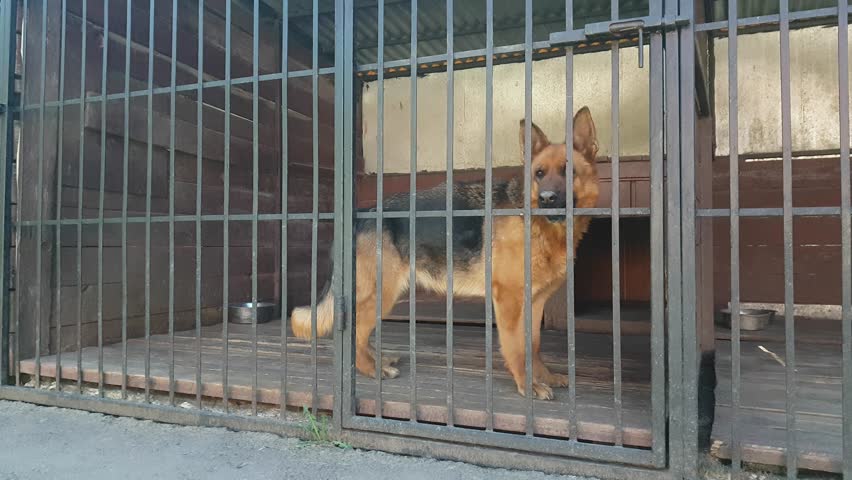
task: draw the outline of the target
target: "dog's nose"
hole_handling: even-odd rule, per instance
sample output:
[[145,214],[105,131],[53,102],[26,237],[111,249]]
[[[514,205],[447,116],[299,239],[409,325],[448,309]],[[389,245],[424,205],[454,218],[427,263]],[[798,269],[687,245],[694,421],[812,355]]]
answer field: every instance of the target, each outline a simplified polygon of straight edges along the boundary
[[553,203],[557,199],[557,194],[552,191],[544,191],[539,194],[540,203],[545,205]]

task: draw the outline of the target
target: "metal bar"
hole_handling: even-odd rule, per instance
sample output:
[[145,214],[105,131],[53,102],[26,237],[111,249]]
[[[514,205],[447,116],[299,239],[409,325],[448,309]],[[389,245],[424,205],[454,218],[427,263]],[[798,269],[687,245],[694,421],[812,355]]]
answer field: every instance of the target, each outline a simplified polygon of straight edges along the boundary
[[[123,399],[127,399],[128,363],[128,349],[127,345],[128,335],[128,281],[127,272],[128,268],[127,247],[127,215],[128,211],[129,147],[130,100],[128,95],[124,101],[124,138],[122,168],[122,222],[121,226],[122,244],[121,262],[122,278],[122,367],[121,393]],[[132,9],[131,2],[127,2],[126,8],[125,53],[125,77],[124,90],[127,94],[130,90],[130,64],[131,50],[130,45],[132,18]],[[57,374],[57,379],[62,377]],[[61,167],[57,170],[61,173]],[[59,139],[63,138],[60,133]]]
[[485,95],[486,103],[485,158],[485,213],[484,217],[485,253],[485,293],[486,377],[486,431],[494,431],[493,380],[493,292],[492,284],[493,277],[493,259],[492,244],[493,238],[492,193],[493,183],[493,81],[494,13],[493,0],[486,0],[486,91]]
[[[12,227],[11,206],[11,186],[12,170],[15,154],[15,135],[14,120],[8,109],[0,118],[0,186],[3,190],[2,198],[4,202],[0,211],[0,293],[0,346],[0,387],[8,385],[14,369],[10,362],[14,361],[10,347],[11,326],[10,317],[10,252]],[[0,103],[8,105],[15,92],[16,65],[17,61],[15,52],[17,44],[17,12],[18,2],[4,2],[0,7],[0,51],[11,52],[8,56],[0,61]]]
[[[392,419],[378,419],[353,416],[347,422],[349,428],[418,438],[438,438],[446,442],[454,442],[506,449],[516,452],[526,450],[532,451],[541,456],[550,455],[590,460],[606,459],[609,465],[618,463],[637,466],[650,466],[654,464],[654,459],[651,451],[643,449],[611,446],[534,436],[521,436],[516,434],[496,431],[490,432],[464,428],[448,428],[444,426],[424,423],[413,424]],[[665,478],[663,472],[658,470],[659,478]]]
[[849,104],[848,45],[848,3],[843,0],[838,0],[838,42],[839,92],[840,162],[841,208],[843,212],[841,219],[842,276],[841,281],[842,295],[842,359],[843,379],[842,383],[843,453],[843,478],[852,478],[852,365],[848,362],[852,353],[852,199],[850,193],[852,178],[850,174]]
[[[167,223],[173,221],[177,223],[195,222],[199,219],[203,222],[222,222],[226,215],[216,214],[206,214],[202,215],[188,214],[186,215],[160,215],[152,218],[150,223]],[[99,218],[72,218],[63,219],[58,222],[54,219],[44,220],[43,224],[48,226],[63,225],[95,225],[99,223]],[[259,221],[279,221],[286,217],[277,213],[256,215]],[[255,217],[250,213],[244,214],[233,214],[228,216],[230,221],[249,222]],[[288,220],[310,220],[314,217],[312,213],[291,213],[286,216]],[[145,216],[127,217],[127,222],[131,224],[148,223]],[[104,219],[104,224],[121,224],[124,220],[119,216]],[[319,214],[318,219],[323,220],[334,220],[334,213],[328,212]],[[21,226],[35,226],[38,222],[32,221],[17,223]],[[459,216],[482,216],[481,212],[479,215],[456,215]],[[375,218],[374,212],[366,217]],[[427,211],[427,216],[444,216],[442,215],[429,215]],[[387,212],[387,216],[395,212]],[[401,215],[393,215],[397,218]]]
[[[683,428],[681,433],[684,445],[682,453],[684,478],[696,478],[698,462],[697,425],[698,414],[697,407],[699,362],[696,305],[697,300],[696,283],[696,269],[695,172],[695,51],[693,47],[695,35],[690,24],[679,29],[680,60],[679,71],[680,75],[678,108],[680,112],[680,137],[679,141],[681,173],[681,198],[679,203],[681,210],[681,271],[688,273],[681,276],[681,312],[683,339],[683,396],[675,400],[683,406]],[[680,13],[694,19],[695,7],[693,0],[680,0]]]
[[36,203],[36,217],[38,223],[36,233],[36,276],[35,309],[35,387],[41,389],[41,333],[42,311],[41,307],[42,299],[42,249],[43,227],[43,196],[44,178],[45,109],[44,104],[45,100],[47,75],[45,73],[46,65],[47,23],[47,0],[42,0],[41,44],[40,73],[41,77],[39,95],[41,107],[39,111],[39,135],[37,177],[36,191],[38,192]]
[[203,364],[202,355],[202,329],[201,312],[202,304],[201,300],[202,248],[201,238],[202,234],[201,222],[200,218],[202,213],[203,157],[203,91],[202,80],[204,69],[204,0],[198,0],[198,15],[197,22],[198,36],[197,55],[198,87],[196,95],[197,106],[196,113],[196,200],[195,210],[198,217],[195,223],[195,236],[196,240],[195,251],[195,278],[195,316],[196,338],[196,405],[199,410],[203,408],[202,399],[202,368]]
[[[409,244],[409,332],[410,402],[409,419],[413,422],[417,423],[417,393],[416,334],[416,241]],[[411,74],[410,79],[410,102],[411,106],[409,134],[410,138],[410,162],[409,189],[410,193],[409,210],[409,238],[416,239],[417,163],[417,114],[418,110],[417,81],[417,67],[416,60],[410,63]],[[411,0],[411,10],[410,29],[411,33],[410,58],[416,59],[417,55],[418,30],[418,5],[417,0]]]
[[342,431],[343,368],[345,363],[343,353],[343,334],[345,308],[342,270],[344,261],[342,235],[344,235],[345,223],[343,216],[345,183],[348,177],[344,169],[344,139],[343,128],[345,111],[350,110],[345,101],[343,82],[344,72],[344,48],[339,47],[352,40],[347,38],[344,23],[344,0],[335,0],[334,23],[335,29],[334,33],[335,37],[334,64],[335,69],[334,84],[334,219],[332,286],[334,302],[335,327],[333,335],[334,351],[333,359],[334,363],[334,396],[332,408],[332,430],[338,432]]
[[342,354],[341,395],[341,424],[355,414],[356,374],[353,367],[354,357],[354,339],[356,315],[354,298],[356,285],[355,267],[356,261],[353,250],[354,188],[353,180],[354,176],[354,131],[355,127],[352,103],[355,99],[354,78],[353,68],[354,64],[353,20],[353,2],[338,0],[342,2],[343,14],[343,56],[341,68],[342,78],[336,77],[336,81],[341,81],[343,85],[343,106],[344,110],[342,134],[343,148],[342,154],[343,170],[342,193],[343,201],[342,210],[343,229],[341,243],[343,266],[342,274],[343,294],[343,315],[340,326],[343,350]]
[[[149,44],[148,69],[147,124],[146,190],[145,241],[145,360],[144,364],[145,386],[145,403],[151,403],[150,388],[151,344],[151,232],[152,206],[152,177],[153,147],[153,94],[154,84],[153,80],[155,16],[155,2],[149,2],[149,20],[148,40]],[[80,184],[78,201],[79,209],[78,216],[82,218],[82,194],[83,190],[82,157],[83,153],[81,140],[81,161]],[[81,139],[83,134],[82,126],[84,119],[81,106]],[[78,263],[81,256],[78,251]],[[87,2],[83,2],[84,10]],[[78,242],[82,241],[78,236]],[[78,375],[78,379],[83,376]]]
[[[793,216],[817,216],[821,217],[834,216],[839,216],[841,213],[841,208],[836,206],[834,207],[794,207],[791,209]],[[783,208],[741,208],[739,211],[739,217],[764,217],[768,218],[775,217],[782,217],[784,213]],[[730,217],[730,209],[697,209],[695,214],[699,217]]]
[[312,411],[315,416],[318,411],[318,375],[317,322],[317,267],[319,208],[319,153],[318,122],[319,112],[318,108],[319,30],[319,7],[318,0],[313,0],[312,33],[312,150],[313,157],[312,228],[311,261],[311,270],[312,274],[311,285],[312,329],[311,351],[313,375],[312,390]]
[[786,425],[787,429],[786,444],[786,463],[787,477],[793,479],[797,477],[797,460],[798,452],[796,444],[796,399],[797,395],[795,351],[795,336],[793,258],[792,167],[790,84],[789,9],[789,0],[780,0],[780,26],[781,110],[783,166],[782,170],[783,188],[784,227],[785,331],[786,374],[785,378],[787,391],[786,402]]
[[525,39],[524,62],[525,71],[524,112],[524,216],[524,303],[523,317],[525,342],[524,349],[526,412],[525,424],[527,436],[532,436],[534,432],[534,404],[532,346],[533,348],[532,290],[531,241],[531,176],[532,154],[532,52],[533,30],[532,11],[533,7],[532,0],[525,0]]
[[[674,30],[666,33],[665,46],[666,74],[664,87],[666,96],[665,116],[666,153],[665,157],[666,229],[666,249],[667,299],[666,306],[667,330],[669,426],[668,447],[669,466],[674,477],[685,478],[683,471],[683,433],[684,429],[683,386],[683,326],[681,313],[682,301],[681,295],[682,279],[681,258],[681,219],[680,215],[681,187],[679,70],[680,63],[679,40],[679,32]],[[665,2],[665,15],[675,15],[678,11],[677,2]]]
[[[663,40],[661,32],[652,32],[650,40],[650,70],[649,77],[650,128],[651,136],[649,143],[651,162],[650,169],[651,185],[650,200],[652,211],[650,222],[651,262],[650,260],[651,302],[651,403],[652,427],[652,450],[660,466],[665,465],[665,408],[665,338],[665,271],[663,247],[664,243],[664,149],[663,68]],[[652,15],[661,8],[661,1],[652,1]],[[645,47],[639,44],[640,50]]]
[[[837,7],[831,7],[829,8],[811,9],[793,12],[788,12],[788,18],[790,22],[801,22],[811,20],[818,20],[825,19],[827,25],[830,20],[838,17],[839,11]],[[779,25],[781,16],[778,14],[739,18],[735,25],[739,28],[747,27],[770,26]],[[695,25],[695,32],[713,32],[731,29],[729,21],[723,20],[721,21],[701,23]],[[846,14],[848,18],[848,9]]]
[[[375,357],[374,355],[376,386],[376,418],[382,418],[383,414],[382,387],[383,383],[382,360],[382,321],[383,289],[383,225],[382,218],[384,199],[383,189],[384,177],[384,69],[380,68],[378,72],[377,103],[377,154],[376,211],[377,212],[376,223],[376,296],[375,314],[376,318],[375,335]],[[378,60],[380,67],[384,60],[384,0],[378,0],[377,32],[378,36]]]
[[[68,106],[86,103],[100,102],[104,100],[103,95],[92,95],[84,98],[74,98],[61,101],[57,100],[45,102],[45,107],[54,108],[60,105]],[[173,91],[180,93],[197,91],[198,82],[179,84],[173,90],[169,87],[159,87],[152,89],[154,95],[169,94]],[[106,95],[106,101],[122,101],[128,96],[132,98],[145,97],[152,91],[148,89],[130,91],[129,93],[115,93]],[[40,102],[21,106],[11,106],[10,111],[16,113],[40,109]],[[311,76],[312,69],[306,70],[296,70],[286,73],[287,78],[302,78]],[[203,82],[202,87],[206,89],[219,88],[226,86],[226,80],[211,80]],[[259,75],[259,81],[274,81],[281,80],[284,74],[279,72]],[[231,78],[230,85],[250,85],[253,81],[253,76]],[[319,68],[319,75],[332,75],[335,71],[330,67]],[[241,90],[242,95],[248,95],[245,91]],[[164,56],[160,58],[169,58]]]
[[728,62],[729,126],[728,135],[729,139],[730,239],[731,298],[730,302],[731,316],[731,419],[732,478],[739,478],[742,474],[742,454],[738,421],[739,416],[741,376],[740,286],[739,201],[738,92],[738,57],[737,0],[728,0]]
[[224,188],[223,203],[223,305],[222,337],[223,345],[222,358],[223,362],[222,377],[223,399],[223,405],[225,413],[229,413],[229,328],[228,310],[229,284],[229,228],[230,206],[230,162],[231,98],[232,91],[231,82],[231,60],[232,52],[231,48],[232,38],[232,2],[227,0],[225,10],[225,92],[224,113],[225,117],[224,134],[224,175],[223,184]]
[[[18,250],[16,250],[16,260],[13,269],[15,270],[14,281],[15,296],[14,303],[14,329],[15,333],[14,352],[15,385],[18,386],[22,385],[21,381],[20,360],[21,351],[20,342],[20,316],[21,294],[20,275],[17,274],[18,265],[20,262],[21,256]],[[22,105],[26,100],[26,93],[28,62],[26,60],[26,43],[28,31],[29,13],[28,0],[23,0],[22,22],[21,29],[21,57],[22,63],[20,100],[19,101]],[[17,227],[15,233],[16,237],[15,246],[21,245],[22,233],[21,228]],[[15,179],[20,187],[20,178]],[[16,156],[21,152],[18,148]],[[22,122],[23,124],[23,115],[21,115]]]
[[[611,150],[611,210],[612,304],[613,316],[612,320],[613,328],[613,402],[615,410],[615,443],[618,447],[623,445],[623,431],[621,333],[620,276],[620,221],[618,209],[620,205],[619,151],[620,121],[620,84],[619,80],[620,62],[620,49],[618,43],[614,42],[611,47],[611,122],[613,131]],[[618,0],[611,0],[611,17],[614,22],[619,19]]]
[[251,325],[253,362],[252,363],[252,415],[257,416],[258,377],[257,314],[258,290],[258,252],[258,222],[257,218],[258,212],[259,166],[258,147],[259,139],[258,135],[259,117],[258,105],[259,91],[259,84],[257,76],[259,72],[259,39],[260,35],[259,20],[260,15],[259,0],[254,0],[253,11],[253,27],[252,66],[253,76],[252,115],[252,212],[253,218],[251,224],[252,231],[251,250],[251,282],[252,320]]
[[[575,261],[574,234],[575,208],[573,200],[574,180],[573,120],[574,102],[574,46],[568,46],[565,53],[566,57],[565,75],[566,81],[565,129],[566,149],[566,192],[571,192],[572,202],[566,202],[566,315],[569,397],[568,411],[569,429],[569,434],[577,441],[577,413],[576,402],[577,398],[576,379],[576,332],[575,297]],[[566,0],[565,5],[566,31],[573,31],[574,17],[574,9],[573,0]]]
[[[174,406],[175,400],[175,314],[174,310],[175,298],[174,291],[175,283],[174,276],[175,272],[174,235],[175,226],[174,221],[169,220],[169,250],[168,254],[169,262],[168,285],[169,283],[168,308],[169,354],[169,403]],[[169,147],[169,215],[173,217],[175,213],[175,148],[176,100],[177,93],[173,90],[170,96]],[[178,10],[177,6],[178,0],[172,0],[171,51],[171,74],[170,85],[173,89],[176,85],[177,47],[177,14]]]
[[103,28],[104,36],[104,43],[102,53],[102,68],[101,87],[102,91],[101,112],[101,148],[99,178],[98,237],[97,298],[98,359],[98,394],[102,399],[105,395],[104,388],[104,380],[103,343],[104,339],[103,330],[103,254],[105,185],[106,155],[106,131],[107,103],[106,96],[107,92],[109,13],[109,0],[104,0],[104,24]]
[[[447,397],[448,426],[453,426],[455,422],[454,395],[454,349],[453,286],[454,280],[453,263],[453,197],[454,183],[453,179],[454,104],[455,95],[454,74],[454,66],[451,61],[447,66],[447,112],[446,135],[447,139],[446,150],[446,198],[445,202],[446,212],[446,248],[447,288],[446,309],[447,325],[446,329]],[[454,49],[454,0],[446,0],[446,33],[447,53],[448,57],[452,57]]]
[[[61,226],[57,224],[55,234],[55,266],[56,272],[55,297],[56,341],[55,370],[56,391],[62,391],[62,327],[61,288],[62,268],[61,245]],[[57,153],[56,209],[56,219],[61,220],[62,202],[62,182],[64,143],[64,107],[60,106],[58,110],[57,133],[57,139],[59,139],[59,146]],[[63,100],[65,93],[64,83],[65,79],[66,28],[67,18],[67,5],[66,0],[62,0],[61,10],[60,55],[59,90],[58,99]]]
[[281,182],[281,250],[281,289],[280,293],[281,303],[281,344],[280,417],[285,419],[287,406],[288,344],[287,340],[288,310],[288,222],[287,218],[289,193],[288,186],[289,179],[288,158],[289,137],[288,132],[288,79],[287,74],[289,66],[288,61],[289,41],[289,0],[282,0],[281,64],[282,68],[281,87]]

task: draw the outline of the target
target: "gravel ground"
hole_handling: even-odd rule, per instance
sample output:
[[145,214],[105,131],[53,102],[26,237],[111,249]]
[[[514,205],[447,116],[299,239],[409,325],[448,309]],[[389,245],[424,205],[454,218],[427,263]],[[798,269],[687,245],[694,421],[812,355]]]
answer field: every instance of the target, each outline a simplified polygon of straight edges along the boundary
[[325,479],[429,479],[501,480],[508,479],[544,479],[580,480],[576,477],[556,476],[537,473],[484,468],[468,464],[402,456],[376,452],[322,446],[262,433],[228,431],[224,429],[176,426],[78,411],[37,406],[23,403],[0,401],[0,480],[39,479],[51,478],[97,480],[168,479]]

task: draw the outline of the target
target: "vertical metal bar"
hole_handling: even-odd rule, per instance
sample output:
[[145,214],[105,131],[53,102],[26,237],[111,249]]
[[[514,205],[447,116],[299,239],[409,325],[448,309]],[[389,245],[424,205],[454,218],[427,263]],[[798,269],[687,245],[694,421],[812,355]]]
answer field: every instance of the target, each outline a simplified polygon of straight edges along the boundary
[[175,283],[174,279],[175,267],[174,243],[175,187],[175,151],[176,95],[177,47],[177,9],[178,0],[172,0],[171,51],[170,64],[171,62],[170,93],[169,140],[169,262],[168,328],[169,332],[169,401],[170,405],[175,405],[175,324],[174,305],[175,301],[174,290]]
[[[128,279],[127,272],[128,268],[127,247],[128,187],[130,108],[130,68],[132,28],[132,9],[131,2],[127,2],[126,9],[125,52],[124,112],[124,138],[122,168],[122,213],[121,222],[122,250],[121,254],[122,288],[122,322],[121,326],[122,334],[122,369],[121,394],[123,399],[127,399],[128,363]],[[62,177],[60,168],[58,178]]]
[[[151,403],[150,390],[151,336],[151,226],[152,202],[152,172],[153,150],[153,82],[155,11],[155,2],[149,2],[148,61],[147,129],[146,190],[145,251],[145,358],[144,362],[145,390],[145,403]],[[82,171],[80,177],[80,200],[82,205]],[[81,146],[81,165],[82,163],[82,144]]]
[[784,230],[785,330],[786,376],[787,401],[786,405],[787,449],[786,459],[787,477],[792,479],[797,477],[796,414],[797,390],[795,368],[795,337],[793,259],[792,166],[790,84],[789,17],[789,0],[780,0],[781,99],[782,105],[781,117],[782,123],[782,151]]
[[378,0],[378,24],[377,28],[378,44],[377,53],[378,57],[377,82],[377,170],[376,193],[376,209],[377,213],[376,224],[376,310],[375,349],[376,405],[376,418],[382,418],[383,412],[382,389],[382,320],[383,288],[383,222],[384,142],[384,0]]
[[313,379],[312,386],[312,411],[315,416],[318,410],[318,360],[317,337],[317,269],[319,206],[318,202],[319,196],[319,153],[318,122],[319,112],[318,108],[319,48],[319,5],[318,0],[314,0],[312,12],[312,143],[313,166],[312,219],[311,270],[312,274],[311,285],[312,333],[311,350]]
[[[680,109],[679,94],[680,90],[679,73],[680,58],[679,45],[679,33],[676,29],[666,33],[665,55],[666,63],[665,91],[666,95],[665,115],[666,125],[666,179],[665,191],[667,199],[666,218],[666,248],[667,300],[666,304],[668,353],[669,426],[668,445],[670,465],[673,474],[683,476],[683,375],[682,349],[683,343],[683,325],[681,314],[681,229],[680,206],[681,202]],[[665,2],[665,15],[675,15],[678,11],[677,2]]]
[[[15,333],[14,352],[15,386],[21,386],[21,381],[20,354],[21,350],[20,343],[20,316],[21,294],[22,289],[20,283],[20,277],[17,273],[18,266],[17,261],[13,268],[16,270],[15,279],[15,298],[14,329]],[[23,0],[23,5],[21,35],[21,58],[22,62],[21,85],[21,90],[19,96],[19,103],[22,107],[26,101],[26,91],[28,63],[26,59],[27,48],[26,50],[29,16],[28,0]],[[17,240],[15,246],[21,245],[21,230],[18,226],[16,233]],[[22,124],[24,114],[22,110],[21,116]],[[20,178],[17,178],[18,183],[20,186]],[[16,255],[20,260],[20,254]]]
[[493,89],[494,9],[493,0],[486,0],[486,64],[485,107],[486,111],[485,150],[485,202],[484,231],[485,239],[484,243],[485,251],[485,290],[486,380],[486,431],[493,431],[494,426],[493,385],[493,293],[492,285],[493,267],[492,251],[493,227],[493,197],[492,193],[493,183]]
[[[78,290],[77,295],[76,336],[76,365],[77,377],[76,381],[78,393],[82,393],[82,326],[83,304],[82,261],[82,223],[77,223],[77,248],[76,277]],[[85,129],[86,85],[86,68],[80,68],[80,90],[79,133],[78,170],[77,184],[78,188],[77,205],[77,219],[82,220],[83,210]],[[83,2],[82,9],[81,36],[81,65],[85,65],[87,60],[86,56],[87,46],[87,2]]]
[[64,87],[65,75],[66,32],[67,14],[67,5],[66,0],[62,0],[61,10],[60,57],[59,88],[58,127],[57,135],[58,143],[57,160],[56,201],[56,212],[55,251],[56,255],[55,262],[56,273],[55,296],[56,340],[55,369],[56,390],[62,392],[62,327],[61,288],[62,284],[61,239],[62,228],[60,223],[62,206],[62,182],[64,143],[64,109],[65,91]]
[[195,260],[196,267],[195,276],[195,297],[196,356],[196,403],[198,409],[202,409],[202,338],[201,305],[202,244],[201,240],[202,230],[201,225],[203,178],[203,109],[204,43],[204,0],[198,0],[198,15],[197,26],[198,30],[197,63],[197,78],[196,145],[196,211],[195,230],[196,246],[195,251],[196,255]]
[[[619,80],[620,64],[620,51],[618,41],[614,40],[611,47],[611,117],[612,131],[611,158],[611,241],[613,333],[613,400],[615,412],[615,446],[623,446],[623,433],[621,335],[620,274],[620,173],[619,168],[620,104],[620,84]],[[619,17],[619,0],[611,0],[611,19],[616,22]]]
[[[566,313],[569,397],[568,411],[569,435],[577,440],[576,390],[576,332],[574,264],[575,260],[574,235],[574,207],[573,203],[574,177],[573,121],[574,99],[573,79],[574,73],[574,57],[573,46],[568,46],[565,53],[566,57],[565,75],[566,83],[566,102],[565,107],[566,123],[565,127],[566,151],[566,192],[571,192],[571,201],[566,201]],[[565,0],[566,32],[574,30],[574,11],[573,0]]]
[[106,150],[107,84],[109,32],[109,0],[104,0],[104,15],[102,67],[101,87],[102,91],[101,108],[101,138],[99,195],[98,234],[97,299],[98,353],[98,393],[100,397],[104,397],[104,391],[103,312],[103,253],[105,186]]
[[[410,28],[411,32],[410,57],[410,100],[411,104],[410,121],[410,185],[409,238],[416,239],[417,161],[417,113],[418,109],[417,84],[418,73],[417,52],[418,5],[417,0],[411,0],[411,20]],[[416,357],[416,242],[410,242],[409,251],[409,354],[410,376],[410,402],[409,417],[412,422],[417,422],[417,382]]]
[[260,34],[259,23],[259,0],[254,0],[253,12],[252,83],[253,88],[252,103],[252,217],[251,226],[252,230],[251,259],[252,278],[251,283],[252,309],[252,352],[253,356],[252,369],[252,414],[257,416],[258,362],[257,331],[258,273],[257,257],[258,243],[258,199],[259,177],[258,154],[258,131],[259,119],[258,115],[259,79],[259,38]]
[[[695,156],[695,65],[694,30],[691,24],[679,29],[680,41],[679,87],[680,133],[679,141],[681,173],[681,199],[678,203],[681,209],[681,266],[679,271],[686,272],[681,278],[681,322],[672,322],[682,324],[683,358],[677,368],[683,370],[683,395],[676,401],[683,409],[682,417],[684,426],[681,432],[684,448],[681,455],[685,478],[697,477],[698,455],[698,413],[697,408],[699,360],[696,308],[697,295],[696,288],[696,275]],[[695,18],[695,6],[693,0],[680,0],[680,13],[691,20]]]
[[224,134],[224,176],[223,183],[224,187],[223,204],[223,300],[222,343],[223,347],[222,358],[223,365],[222,376],[222,390],[223,406],[225,413],[229,413],[229,328],[228,310],[229,284],[229,227],[230,205],[230,153],[231,119],[231,83],[232,75],[231,71],[232,1],[226,1],[225,12],[225,90],[224,113],[225,117]]
[[[10,182],[15,149],[14,128],[14,120],[8,108],[4,114],[0,115],[0,186],[3,190],[2,198],[4,203],[0,211],[0,293],[0,345],[0,385],[7,385],[13,372],[10,339],[10,283],[9,266],[11,238],[11,193]],[[9,105],[15,89],[16,59],[15,51],[17,43],[16,23],[18,2],[3,2],[0,7],[0,51],[10,52],[5,59],[0,60],[0,103]]]
[[525,70],[525,80],[524,103],[525,107],[524,152],[524,203],[523,207],[524,227],[524,308],[523,312],[525,345],[525,389],[527,404],[525,423],[527,436],[532,436],[534,432],[534,405],[532,347],[532,331],[533,327],[531,297],[532,293],[531,240],[531,195],[532,135],[532,79],[533,7],[532,0],[525,0],[524,64]]
[[41,44],[40,71],[41,78],[40,83],[39,106],[39,133],[37,177],[36,191],[38,192],[36,204],[37,225],[36,238],[36,280],[35,311],[35,388],[41,388],[41,327],[42,311],[41,307],[43,286],[41,282],[42,260],[43,219],[44,157],[45,129],[44,130],[45,116],[46,75],[45,70],[46,66],[47,22],[47,0],[42,0]]
[[739,208],[738,104],[738,40],[737,21],[738,9],[737,0],[728,0],[728,80],[729,102],[729,157],[730,223],[731,299],[730,303],[731,315],[731,376],[732,380],[731,393],[731,447],[732,478],[739,478],[742,474],[742,455],[738,422],[740,405],[741,365],[740,312],[740,289]]
[[343,238],[345,227],[343,215],[345,182],[348,177],[344,169],[344,136],[343,132],[344,112],[348,109],[344,101],[343,73],[344,65],[344,46],[347,41],[344,26],[344,0],[335,0],[334,5],[335,48],[334,53],[334,158],[334,207],[333,270],[332,275],[335,304],[334,357],[334,398],[332,408],[332,428],[336,431],[341,431],[343,424],[342,420],[343,366],[343,338],[342,331],[344,326],[343,273]]
[[852,365],[849,360],[852,353],[852,201],[850,193],[852,179],[850,174],[849,103],[848,49],[848,3],[844,0],[838,0],[838,57],[839,75],[840,147],[841,219],[842,276],[842,357],[843,379],[842,383],[843,453],[843,478],[852,478]]
[[343,83],[343,123],[342,134],[343,148],[342,194],[343,200],[342,211],[343,231],[341,236],[343,264],[342,276],[344,309],[342,323],[342,368],[341,381],[345,390],[341,392],[341,411],[347,420],[355,412],[356,374],[353,367],[354,357],[354,324],[357,320],[354,308],[355,279],[354,270],[356,260],[353,253],[353,223],[354,213],[353,208],[354,198],[353,171],[354,117],[353,113],[354,93],[354,79],[353,12],[353,1],[339,0],[338,8],[343,8],[342,42],[343,56],[341,63],[336,71],[336,80]]
[[281,303],[281,346],[280,413],[281,418],[285,418],[287,403],[287,371],[288,363],[287,359],[288,351],[287,335],[288,311],[288,271],[287,267],[288,243],[288,183],[289,179],[288,172],[288,75],[289,67],[288,63],[289,9],[289,0],[282,0],[282,23],[281,56],[282,75],[281,82],[281,183],[281,211],[282,215],[281,224],[281,289],[280,293]]
[[[663,55],[662,34],[654,32],[650,39],[650,83],[649,101],[651,110],[650,119],[650,138],[649,143],[651,166],[651,220],[651,307],[651,404],[652,426],[652,448],[657,464],[663,465],[665,461],[665,372],[664,368],[665,352],[665,341],[663,337],[665,329],[665,320],[664,316],[665,300],[664,253],[664,199],[663,184],[664,180],[663,135],[664,128],[663,113]],[[651,2],[651,16],[661,15],[661,1],[655,0]],[[644,50],[644,45],[640,42],[639,47],[640,51]]]
[[446,208],[445,212],[446,226],[447,295],[446,302],[447,330],[446,329],[447,373],[447,426],[453,426],[455,421],[454,408],[454,355],[453,282],[454,278],[453,269],[453,196],[454,184],[453,180],[454,100],[454,0],[447,0],[446,5],[447,76],[447,114],[446,135],[447,139],[446,150]]

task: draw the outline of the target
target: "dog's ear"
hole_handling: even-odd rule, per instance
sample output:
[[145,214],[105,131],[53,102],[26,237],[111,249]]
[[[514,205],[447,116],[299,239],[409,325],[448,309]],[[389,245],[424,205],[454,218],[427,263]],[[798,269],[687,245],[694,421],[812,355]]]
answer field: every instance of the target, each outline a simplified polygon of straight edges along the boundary
[[[534,157],[551,143],[541,129],[534,123],[531,124],[531,158]],[[520,133],[519,135],[522,158],[525,152],[525,119],[520,119]]]
[[584,106],[575,115],[573,121],[573,148],[578,151],[583,153],[587,158],[593,161],[597,154],[598,148],[595,125],[588,107]]

